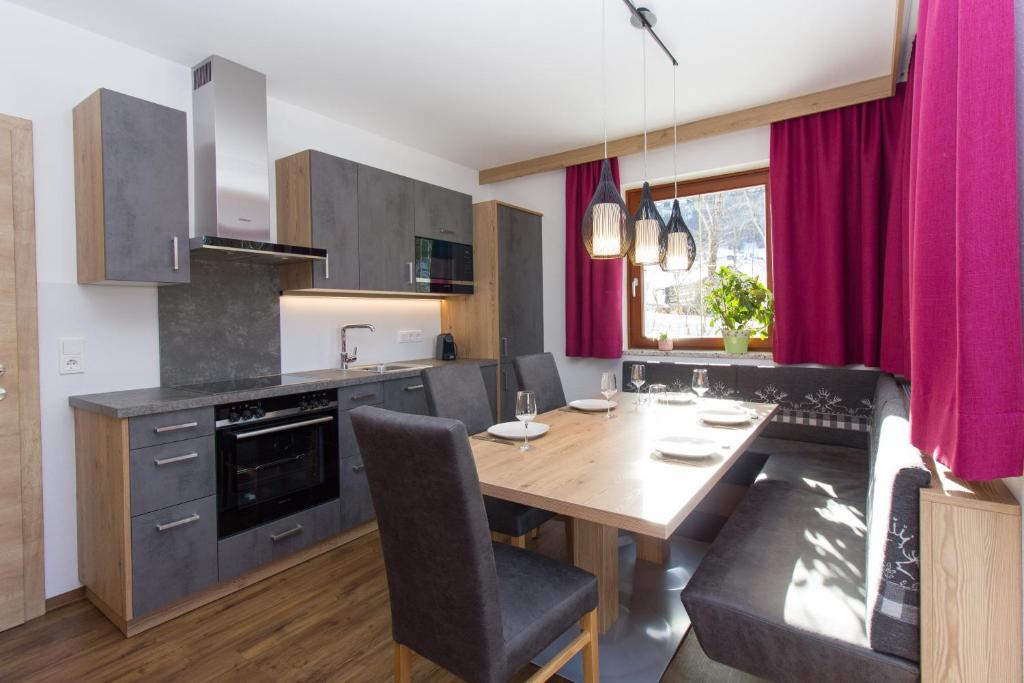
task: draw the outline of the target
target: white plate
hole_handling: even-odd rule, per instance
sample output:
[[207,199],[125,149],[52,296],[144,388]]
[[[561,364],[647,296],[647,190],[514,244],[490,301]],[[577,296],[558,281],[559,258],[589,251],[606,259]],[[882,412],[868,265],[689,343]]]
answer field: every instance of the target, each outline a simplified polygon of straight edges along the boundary
[[666,392],[662,399],[662,403],[677,404],[688,404],[693,403],[695,399],[695,395],[690,392]]
[[739,408],[715,408],[711,409],[700,410],[698,413],[699,418],[703,421],[710,424],[729,425],[737,425],[746,423],[751,420],[751,415],[747,410]]
[[609,406],[613,409],[618,405],[615,401],[609,401],[602,399],[582,399],[571,401],[568,405],[575,409],[588,412],[604,412],[608,410]]
[[703,458],[716,454],[718,450],[718,444],[712,440],[706,439],[682,436],[665,437],[654,444],[655,450],[665,457],[678,458],[682,459]]
[[[519,421],[500,423],[489,427],[487,431],[495,437],[512,440],[523,440],[527,433],[523,423]],[[549,430],[550,426],[546,424],[535,422],[531,422],[529,427],[528,434],[531,439],[541,436]]]

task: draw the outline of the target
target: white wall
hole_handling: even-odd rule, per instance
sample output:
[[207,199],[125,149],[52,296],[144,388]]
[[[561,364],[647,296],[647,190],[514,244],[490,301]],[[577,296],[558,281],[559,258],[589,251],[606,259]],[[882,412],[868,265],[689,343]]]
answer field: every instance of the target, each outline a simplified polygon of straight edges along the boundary
[[[567,399],[597,395],[601,372],[618,368],[622,360],[567,358],[565,354],[565,316],[564,293],[565,267],[565,171],[556,171],[508,181],[490,186],[494,198],[543,212],[543,259],[545,348],[556,355]],[[768,128],[764,127],[694,141],[680,145],[678,151],[678,173],[681,178],[691,178],[767,165],[769,139]],[[672,148],[663,148],[649,152],[647,161],[648,177],[653,184],[670,179],[673,175]],[[641,185],[645,177],[643,153],[620,158],[620,178],[624,188]]]
[[[76,281],[75,229],[71,108],[96,89],[104,87],[191,112],[190,66],[174,63],[0,0],[0,111],[34,121],[36,215],[41,383],[46,596],[56,595],[78,586],[75,505],[73,416],[66,399],[70,395],[159,385],[157,290],[146,287],[79,286]],[[287,298],[282,301],[282,364],[289,371],[333,366],[337,361],[337,327],[346,322],[370,322],[378,325],[377,333],[356,333],[362,360],[369,362],[432,356],[432,339],[439,331],[439,303],[339,299],[325,300]],[[481,199],[475,171],[273,99],[268,101],[269,144],[271,160],[310,147],[473,194],[476,200]],[[57,337],[82,336],[86,341],[86,373],[79,375],[57,375]],[[422,329],[426,340],[421,344],[397,344],[398,329]]]

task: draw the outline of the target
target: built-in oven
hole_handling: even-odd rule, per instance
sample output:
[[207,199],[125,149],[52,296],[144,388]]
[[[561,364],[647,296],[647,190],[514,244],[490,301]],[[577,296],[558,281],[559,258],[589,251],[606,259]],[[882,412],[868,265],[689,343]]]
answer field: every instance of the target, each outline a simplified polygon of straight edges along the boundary
[[415,237],[415,291],[423,293],[439,293],[472,294],[474,290],[473,271],[473,249],[472,245],[421,237]]
[[218,535],[224,537],[339,497],[339,458],[336,391],[320,391],[219,406],[215,410],[216,427]]

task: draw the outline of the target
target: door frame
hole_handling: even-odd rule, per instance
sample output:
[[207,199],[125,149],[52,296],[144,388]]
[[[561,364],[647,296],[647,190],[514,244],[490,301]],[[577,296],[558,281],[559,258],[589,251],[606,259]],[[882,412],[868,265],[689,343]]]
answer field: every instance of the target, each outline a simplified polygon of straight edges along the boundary
[[20,425],[23,567],[25,622],[45,613],[40,408],[37,285],[34,192],[33,130],[31,121],[0,113],[0,130],[10,134],[12,146],[14,220],[15,290],[16,329],[18,342],[17,366]]

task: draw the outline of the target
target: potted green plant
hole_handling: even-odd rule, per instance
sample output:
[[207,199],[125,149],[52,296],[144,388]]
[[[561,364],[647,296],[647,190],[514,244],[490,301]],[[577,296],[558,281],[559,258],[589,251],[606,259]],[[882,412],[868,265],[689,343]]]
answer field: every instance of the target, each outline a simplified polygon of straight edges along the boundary
[[661,332],[658,336],[658,346],[659,350],[664,351],[671,351],[673,348],[673,340],[669,338],[668,332]]
[[773,321],[774,305],[772,293],[756,276],[751,276],[723,265],[715,274],[712,287],[705,296],[705,304],[713,325],[721,331],[726,352],[733,354],[747,353],[749,338],[753,333],[764,339]]

